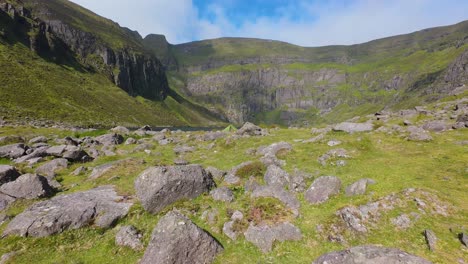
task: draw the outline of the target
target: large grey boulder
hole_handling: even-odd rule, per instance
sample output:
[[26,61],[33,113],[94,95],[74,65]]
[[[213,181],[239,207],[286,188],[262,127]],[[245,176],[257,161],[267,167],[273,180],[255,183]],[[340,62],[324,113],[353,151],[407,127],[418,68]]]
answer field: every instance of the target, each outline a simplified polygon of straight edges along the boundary
[[5,183],[16,180],[20,175],[20,174],[16,169],[15,167],[7,165],[0,165],[0,186]]
[[96,141],[103,145],[118,145],[123,143],[124,142],[124,138],[120,135],[115,133],[109,133],[111,134],[100,135],[102,136],[95,137],[95,141]]
[[29,140],[29,144],[33,145],[31,144],[42,143],[47,143],[48,140],[47,137],[43,136],[39,136],[35,137]]
[[309,203],[314,204],[320,204],[328,200],[330,197],[339,193],[341,188],[341,180],[334,176],[323,176],[316,179],[305,193],[305,198]]
[[356,123],[348,122],[344,122],[334,126],[333,129],[335,131],[343,131],[349,133],[363,132],[372,131],[373,129],[373,124],[371,123]]
[[263,253],[267,253],[272,250],[273,242],[277,240],[281,242],[286,241],[297,241],[302,239],[302,235],[299,229],[293,225],[289,223],[282,223],[271,227],[266,225],[258,226],[250,225],[244,234],[246,240],[252,243],[260,249]]
[[63,152],[62,157],[72,162],[76,162],[81,161],[83,162],[88,161],[92,159],[81,147],[75,146],[67,146],[64,153]]
[[67,145],[60,145],[56,146],[53,146],[48,148],[46,151],[47,156],[62,157],[62,156],[65,151],[67,147]]
[[236,134],[240,135],[259,136],[263,134],[264,134],[261,128],[249,122],[246,122],[240,129],[236,131]]
[[120,246],[126,246],[131,248],[135,250],[139,250],[143,249],[143,245],[141,241],[142,236],[140,232],[133,226],[128,225],[130,226],[124,226],[120,228],[116,235],[115,239],[115,243]]
[[[48,155],[47,154],[46,152],[49,147],[47,146],[43,146],[35,149],[31,152],[32,153],[26,152],[30,154],[28,154],[15,159],[14,162],[16,163],[20,163],[25,162],[32,159],[40,157],[44,157]],[[32,150],[31,148],[30,150]]]
[[183,264],[187,263],[200,264],[211,263],[215,258],[223,249],[222,245],[217,242],[212,236],[197,226],[189,219],[180,213],[172,210],[160,219],[152,234],[151,239],[143,257],[139,264]]
[[425,130],[433,132],[442,132],[448,129],[450,127],[443,121],[431,121],[426,123],[421,127]]
[[267,185],[277,185],[283,187],[285,187],[289,185],[290,179],[290,175],[285,171],[278,166],[273,164],[269,166],[268,165],[266,173],[265,172],[264,179]]
[[62,232],[68,229],[75,229],[94,224],[99,227],[103,228],[107,228],[111,226],[119,219],[125,216],[128,212],[132,204],[128,202],[120,202],[125,198],[116,194],[112,186],[102,186],[87,191],[57,196],[49,200],[36,203],[22,213],[16,216],[8,225],[2,235],[13,235],[39,237],[43,237]]
[[375,184],[375,181],[371,179],[361,179],[357,181],[348,186],[345,191],[346,196],[352,196],[365,194],[367,187],[368,184]]
[[419,257],[397,249],[380,247],[371,245],[364,246],[359,246],[347,249],[347,250],[332,252],[323,255],[313,262],[311,264],[431,264],[431,262]]
[[20,143],[19,144],[15,144],[3,146],[0,147],[0,158],[4,158],[15,159],[20,157],[24,155],[26,151],[25,146],[24,144]]
[[123,135],[127,135],[130,134],[130,130],[127,128],[122,126],[119,126],[115,127],[110,130],[111,132]]
[[421,128],[414,126],[410,126],[406,129],[409,133],[408,140],[411,141],[424,141],[422,142],[432,141],[433,139],[429,132]]
[[181,199],[189,199],[198,197],[202,193],[207,192],[215,186],[212,176],[205,171],[200,165],[187,165],[185,166],[151,167],[145,170],[135,181],[135,187],[136,193],[144,208],[151,213],[157,213],[169,205]]
[[57,171],[68,168],[68,161],[67,159],[59,158],[60,159],[55,159],[46,163],[41,166],[37,168],[35,172],[38,174],[50,177],[55,177]]
[[45,177],[35,174],[24,174],[19,177],[14,181],[4,184],[0,188],[0,192],[7,195],[15,198],[34,199],[43,197],[47,197],[53,194],[53,190],[48,181]]

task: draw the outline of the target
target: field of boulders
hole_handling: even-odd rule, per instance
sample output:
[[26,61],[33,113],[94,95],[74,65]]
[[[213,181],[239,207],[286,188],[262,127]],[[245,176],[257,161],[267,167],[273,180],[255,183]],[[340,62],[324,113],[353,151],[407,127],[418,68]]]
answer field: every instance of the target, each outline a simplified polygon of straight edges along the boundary
[[266,128],[247,122],[236,131],[183,131],[169,128],[154,132],[148,125],[134,131],[121,126],[107,130],[7,125],[0,127],[0,263],[323,263],[468,263],[468,99],[461,99],[397,112],[384,111],[367,116],[357,117],[342,123],[314,128]]

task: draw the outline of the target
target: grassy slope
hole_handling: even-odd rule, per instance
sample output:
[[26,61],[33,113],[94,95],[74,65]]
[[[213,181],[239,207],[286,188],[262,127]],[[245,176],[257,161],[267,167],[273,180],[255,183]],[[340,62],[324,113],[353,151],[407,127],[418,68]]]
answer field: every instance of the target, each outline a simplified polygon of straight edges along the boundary
[[[290,142],[295,150],[284,156],[287,162],[286,170],[291,173],[296,168],[315,175],[335,175],[341,178],[344,186],[362,178],[373,178],[378,184],[370,186],[366,195],[350,198],[340,194],[322,205],[314,206],[307,204],[299,194],[302,216],[292,222],[302,230],[304,238],[297,242],[276,243],[271,253],[263,254],[251,244],[241,238],[233,243],[220,231],[224,222],[228,220],[228,211],[238,209],[247,214],[249,205],[258,202],[242,196],[243,187],[233,188],[237,198],[234,203],[226,204],[213,201],[207,194],[192,201],[179,202],[175,206],[184,210],[195,222],[215,236],[225,246],[225,251],[217,258],[215,263],[309,263],[318,256],[328,251],[342,249],[347,246],[330,242],[317,233],[316,225],[327,223],[335,219],[334,211],[351,204],[358,205],[410,187],[420,188],[436,195],[454,206],[448,217],[423,215],[412,227],[403,232],[392,226],[389,219],[404,211],[398,209],[384,215],[378,226],[365,236],[347,237],[351,245],[367,244],[371,243],[400,248],[438,263],[456,263],[457,259],[466,257],[466,252],[455,236],[466,226],[468,198],[465,194],[468,187],[468,177],[465,164],[468,157],[467,148],[454,143],[466,139],[468,130],[458,130],[434,135],[435,141],[427,143],[408,142],[401,138],[379,133],[350,135],[342,133],[330,133],[324,141],[335,139],[345,142],[340,146],[352,152],[346,167],[320,166],[316,159],[331,148],[324,143],[303,144],[292,140],[312,137],[308,130],[274,130],[271,136],[258,138],[242,138],[227,146],[221,139],[211,151],[204,147],[211,142],[197,143],[197,151],[185,157],[192,162],[227,170],[244,161],[254,160],[252,156],[245,154],[247,149],[280,141]],[[115,246],[114,239],[117,228],[106,231],[92,228],[83,228],[44,238],[26,238],[10,237],[0,240],[0,254],[15,250],[20,252],[14,259],[15,263],[110,263],[136,263],[144,252]],[[175,156],[171,145],[155,147],[152,155],[137,153],[101,158],[88,165],[93,166],[128,157],[145,160],[146,164],[136,161],[131,161],[111,171],[96,181],[86,181],[87,175],[73,176],[69,173],[82,164],[76,164],[58,174],[58,178],[67,189],[66,193],[79,191],[106,184],[115,184],[121,194],[134,194],[133,185],[135,177],[149,165],[171,164]],[[137,202],[127,217],[120,221],[119,225],[133,224],[144,232],[144,243],[148,243],[152,230],[164,212],[154,216],[147,214]],[[28,138],[34,135],[67,135],[65,131],[37,130],[26,128],[3,129],[1,134],[27,134]],[[428,251],[421,233],[425,229],[432,229],[438,236],[438,249],[434,252]],[[210,208],[218,208],[220,215],[213,226],[200,219],[203,211]],[[19,201],[7,212],[11,215],[16,215],[33,202]],[[118,151],[130,151],[134,146],[119,146]],[[28,172],[32,169],[22,168]],[[0,227],[1,232],[5,224]]]

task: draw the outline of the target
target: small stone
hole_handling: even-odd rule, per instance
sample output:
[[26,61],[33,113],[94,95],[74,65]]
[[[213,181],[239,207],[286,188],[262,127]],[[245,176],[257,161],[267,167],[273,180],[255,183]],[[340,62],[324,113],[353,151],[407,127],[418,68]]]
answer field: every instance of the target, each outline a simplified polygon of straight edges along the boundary
[[463,232],[464,233],[460,233],[459,236],[459,238],[461,242],[464,246],[468,247],[468,236],[467,234]]
[[143,249],[143,245],[141,241],[142,236],[140,232],[133,226],[125,226],[121,227],[116,235],[115,239],[115,243],[120,246],[126,246],[131,248],[135,250],[139,250]]
[[437,238],[434,232],[430,230],[426,229],[424,232],[425,239],[427,244],[430,251],[434,251],[436,247]]
[[234,199],[234,195],[232,191],[229,188],[225,187],[221,187],[211,191],[210,194],[215,201],[217,201],[232,202]]

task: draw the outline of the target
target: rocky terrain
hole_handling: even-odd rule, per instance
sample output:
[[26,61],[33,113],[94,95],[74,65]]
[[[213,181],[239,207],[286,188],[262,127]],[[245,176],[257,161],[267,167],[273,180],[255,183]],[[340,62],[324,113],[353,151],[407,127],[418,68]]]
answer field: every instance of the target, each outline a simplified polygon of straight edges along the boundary
[[396,112],[382,111],[371,115],[356,117],[339,124],[309,129],[291,128],[287,129],[263,128],[247,122],[237,131],[186,132],[169,130],[155,131],[146,126],[133,131],[121,126],[108,130],[35,128],[19,126],[2,126],[0,131],[0,201],[1,263],[265,263],[467,263],[467,253],[467,153],[468,99],[459,99]]

